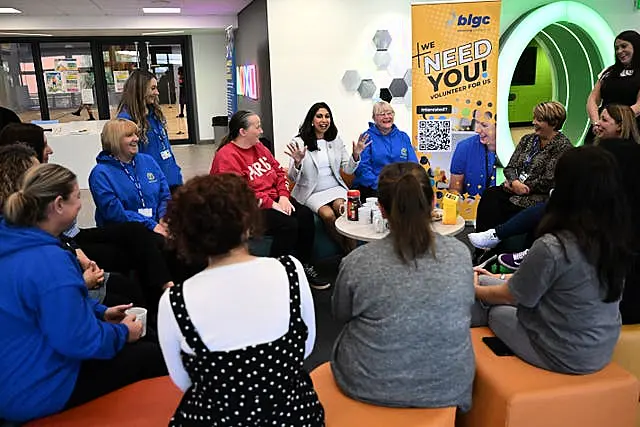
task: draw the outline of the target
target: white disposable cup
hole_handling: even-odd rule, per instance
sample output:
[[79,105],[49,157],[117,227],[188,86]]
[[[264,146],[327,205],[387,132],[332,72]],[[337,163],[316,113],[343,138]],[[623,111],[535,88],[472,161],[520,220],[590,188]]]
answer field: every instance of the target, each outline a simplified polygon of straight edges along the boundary
[[367,224],[371,224],[371,208],[364,206],[365,207],[360,207],[358,210],[358,223],[366,225]]
[[371,204],[376,205],[378,201],[378,198],[376,197],[367,197],[365,201],[367,204]]
[[125,315],[136,315],[136,321],[142,322],[142,332],[141,337],[144,337],[146,335],[147,327],[147,309],[139,307],[133,307],[125,311]]

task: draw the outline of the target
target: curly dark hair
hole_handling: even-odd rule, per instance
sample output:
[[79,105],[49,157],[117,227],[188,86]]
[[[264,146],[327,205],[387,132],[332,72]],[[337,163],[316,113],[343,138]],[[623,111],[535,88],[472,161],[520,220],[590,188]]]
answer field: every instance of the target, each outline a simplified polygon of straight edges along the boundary
[[254,193],[242,177],[232,174],[201,175],[191,179],[174,193],[169,203],[166,217],[172,246],[177,250],[179,255],[189,261],[201,261],[209,257],[222,255],[247,242],[248,236],[255,236],[258,229],[260,216]]

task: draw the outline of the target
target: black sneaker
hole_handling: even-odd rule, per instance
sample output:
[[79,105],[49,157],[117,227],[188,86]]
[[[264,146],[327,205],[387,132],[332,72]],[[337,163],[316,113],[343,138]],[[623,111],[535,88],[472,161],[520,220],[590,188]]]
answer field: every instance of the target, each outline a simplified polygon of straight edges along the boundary
[[319,290],[323,290],[328,288],[332,285],[327,281],[320,277],[315,268],[315,267],[309,264],[303,264],[303,268],[306,276],[310,285],[314,289]]

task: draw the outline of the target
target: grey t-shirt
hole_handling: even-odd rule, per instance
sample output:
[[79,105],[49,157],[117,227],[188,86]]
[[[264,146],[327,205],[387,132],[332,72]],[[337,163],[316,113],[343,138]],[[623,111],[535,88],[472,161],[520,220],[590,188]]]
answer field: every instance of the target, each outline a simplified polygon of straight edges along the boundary
[[588,262],[571,234],[562,233],[560,239],[548,233],[536,240],[518,270],[508,282],[509,289],[516,299],[518,320],[526,330],[534,348],[543,359],[558,372],[580,374],[598,371],[609,363],[619,335],[621,322],[617,302],[609,303],[602,302],[606,292],[601,286],[596,269]]
[[335,318],[346,323],[334,346],[332,366],[336,382],[346,394],[359,400],[387,406],[414,407],[432,407],[459,406],[463,411],[470,408],[475,365],[470,338],[470,309],[474,301],[473,276],[470,253],[465,245],[453,238],[435,235],[435,258],[429,253],[418,259],[417,264],[403,264],[396,254],[390,237],[361,246],[343,259],[333,295],[333,309]]

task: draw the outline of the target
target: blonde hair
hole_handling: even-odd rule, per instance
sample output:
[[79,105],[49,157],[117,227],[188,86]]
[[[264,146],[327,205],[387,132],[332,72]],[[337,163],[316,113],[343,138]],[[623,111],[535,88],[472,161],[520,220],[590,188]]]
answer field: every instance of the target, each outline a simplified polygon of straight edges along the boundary
[[553,130],[559,131],[562,127],[566,119],[566,111],[563,105],[556,101],[552,101],[548,102],[544,102],[540,103],[534,108],[533,113],[534,118],[540,121],[545,121],[555,129]]
[[119,118],[110,120],[105,124],[101,134],[102,149],[107,152],[117,157],[121,154],[121,147],[120,143],[122,138],[138,132],[138,127],[134,122],[127,119]]
[[389,102],[381,100],[383,101],[381,101],[376,102],[373,106],[372,113],[372,117],[384,111],[390,111],[394,113],[395,113],[394,109],[393,108]]
[[640,143],[640,135],[638,129],[635,115],[629,106],[617,104],[610,104],[604,107],[604,108],[615,122],[616,124],[620,126],[620,138],[625,139],[631,139],[637,143]]
[[22,226],[34,226],[39,222],[45,219],[48,205],[60,196],[66,201],[73,191],[77,181],[76,175],[65,167],[54,164],[41,164],[30,169],[25,173],[18,191],[10,195],[4,204],[4,216],[9,223]]

